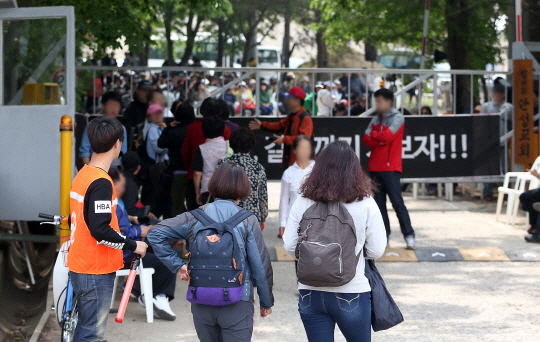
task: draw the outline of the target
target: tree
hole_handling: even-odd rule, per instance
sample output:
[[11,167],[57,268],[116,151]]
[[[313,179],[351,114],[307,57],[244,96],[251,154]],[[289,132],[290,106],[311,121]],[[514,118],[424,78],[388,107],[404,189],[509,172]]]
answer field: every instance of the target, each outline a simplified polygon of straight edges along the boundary
[[[154,17],[155,13],[148,1],[140,0],[115,0],[114,3],[104,0],[98,1],[78,1],[75,6],[76,28],[76,39],[78,44],[88,46],[91,50],[103,52],[107,48],[117,48],[121,47],[122,43],[130,46],[132,50],[142,49],[144,43],[150,41],[150,35],[145,26],[140,24],[142,21]],[[67,0],[19,0],[17,4],[21,7],[38,6],[60,6],[73,5],[73,1]],[[124,41],[120,41],[123,37]]]
[[[324,23],[324,33],[330,46],[334,48],[345,45],[350,41],[375,41],[379,44],[392,44],[406,46],[417,51],[421,49],[424,8],[425,0],[411,0],[407,1],[395,0],[380,1],[362,0],[313,0],[312,6],[321,10]],[[430,8],[429,35],[427,52],[437,48],[446,52],[452,69],[484,69],[488,63],[494,64],[500,61],[502,48],[498,43],[500,34],[496,27],[496,21],[502,14],[500,7],[496,2],[481,0],[447,0],[443,1],[432,1]],[[458,77],[456,81],[459,92],[457,96],[457,110],[462,113],[469,104],[470,88],[468,77]]]
[[278,21],[278,16],[280,12],[279,7],[279,3],[271,0],[255,0],[251,1],[237,0],[231,0],[234,15],[231,22],[236,28],[242,35],[245,41],[242,59],[242,66],[248,66],[256,56],[254,56],[254,51],[259,43],[258,36],[262,39],[270,35]]

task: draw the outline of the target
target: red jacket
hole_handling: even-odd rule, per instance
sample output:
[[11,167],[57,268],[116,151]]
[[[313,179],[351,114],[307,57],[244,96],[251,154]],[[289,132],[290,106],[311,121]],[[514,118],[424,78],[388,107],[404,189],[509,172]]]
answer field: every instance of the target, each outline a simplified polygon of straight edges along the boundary
[[298,112],[289,114],[286,118],[277,122],[261,122],[261,127],[268,131],[278,131],[283,134],[284,152],[282,163],[283,166],[289,166],[293,165],[296,159],[291,147],[296,136],[301,135],[305,135],[312,139],[313,137],[313,122],[306,110],[302,107]]
[[[182,147],[181,151],[183,160],[186,167],[188,171],[188,179],[192,179],[193,175],[193,172],[191,168],[193,160],[195,156],[198,147],[206,142],[207,139],[204,137],[202,129],[202,118],[190,124],[187,131]],[[231,132],[229,128],[225,126],[224,136],[225,140],[229,140]]]
[[366,146],[371,147],[371,153],[369,159],[368,170],[375,172],[395,171],[402,172],[402,153],[404,128],[405,124],[403,115],[398,111],[394,109],[387,113],[382,115],[378,114],[371,121],[363,137],[363,142]]

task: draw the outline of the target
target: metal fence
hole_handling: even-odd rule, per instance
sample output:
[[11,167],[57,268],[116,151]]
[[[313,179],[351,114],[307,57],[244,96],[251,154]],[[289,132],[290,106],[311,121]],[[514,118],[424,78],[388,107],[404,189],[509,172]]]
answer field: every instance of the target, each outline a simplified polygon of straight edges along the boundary
[[[351,115],[351,109],[358,102],[365,102],[365,109],[359,115],[366,116],[373,112],[371,94],[382,86],[394,91],[396,98],[396,107],[420,115],[423,104],[430,107],[433,115],[473,113],[474,107],[489,100],[489,88],[497,76],[506,81],[510,72],[467,70],[436,70],[390,69],[302,68],[298,69],[230,68],[174,67],[127,67],[79,66],[76,70],[80,73],[88,73],[83,81],[88,90],[88,84],[93,84],[93,90],[85,93],[98,99],[101,89],[96,89],[98,76],[103,80],[103,91],[114,89],[116,79],[127,94],[132,97],[138,80],[143,79],[159,81],[159,86],[168,93],[171,89],[182,90],[177,92],[189,95],[192,91],[193,83],[189,80],[195,77],[205,85],[202,99],[209,96],[220,96],[229,89],[237,87],[243,82],[255,89],[254,100],[256,107],[253,111],[242,111],[243,115],[259,116],[261,113],[259,91],[261,83],[265,83],[272,88],[274,105],[273,115],[283,114],[279,108],[280,94],[292,86],[300,86],[311,91],[315,90],[316,82],[325,82],[334,98],[332,111],[344,99],[346,110],[344,115]],[[355,73],[364,86],[359,91],[348,86],[344,91],[338,89],[352,82],[358,84]],[[181,89],[173,82],[180,77],[187,77]],[[468,102],[461,96],[461,101],[456,100],[457,93],[468,94]],[[315,108],[315,97],[313,97],[311,107]],[[510,87],[509,82],[504,82],[505,86]],[[194,103],[195,107],[201,104]]]

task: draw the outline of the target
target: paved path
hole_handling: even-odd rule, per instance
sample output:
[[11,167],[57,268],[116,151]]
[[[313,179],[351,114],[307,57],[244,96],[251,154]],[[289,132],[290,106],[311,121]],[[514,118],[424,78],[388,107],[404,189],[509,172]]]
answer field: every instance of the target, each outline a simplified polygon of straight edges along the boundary
[[[540,277],[540,262],[518,262],[520,254],[522,259],[535,259],[526,253],[540,255],[540,246],[526,244],[523,239],[525,232],[525,217],[522,212],[516,226],[509,226],[501,222],[495,222],[495,204],[468,200],[460,200],[459,195],[454,203],[426,197],[414,202],[410,196],[406,196],[405,201],[410,211],[412,223],[416,231],[419,249],[408,256],[414,258],[419,262],[397,262],[395,255],[386,256],[391,262],[379,262],[378,266],[389,288],[405,317],[405,322],[389,331],[374,333],[372,339],[377,342],[412,341],[445,341],[539,341],[540,327],[538,284]],[[176,292],[178,297],[170,304],[179,317],[176,322],[168,322],[157,320],[151,324],[146,323],[144,309],[135,302],[130,302],[123,325],[115,323],[113,315],[109,317],[106,337],[108,341],[128,341],[132,342],[163,341],[188,342],[197,341],[188,304],[184,299],[187,285],[179,281]],[[282,341],[307,341],[297,310],[297,293],[293,262],[273,262],[275,281],[274,293],[276,302],[272,315],[264,319],[256,316],[253,341],[269,342]],[[267,245],[273,254],[282,243],[277,237],[279,188],[278,183],[269,183],[270,211],[267,230],[264,234]],[[433,258],[432,253],[445,253],[445,259],[457,259],[489,258],[478,254],[485,253],[516,262],[501,261],[484,262],[478,261],[422,262],[426,259]],[[392,211],[390,215],[393,232],[390,242],[392,247],[387,253],[403,253],[404,244],[395,216]],[[336,341],[345,341],[337,328],[336,329]],[[57,341],[45,338],[41,341]]]

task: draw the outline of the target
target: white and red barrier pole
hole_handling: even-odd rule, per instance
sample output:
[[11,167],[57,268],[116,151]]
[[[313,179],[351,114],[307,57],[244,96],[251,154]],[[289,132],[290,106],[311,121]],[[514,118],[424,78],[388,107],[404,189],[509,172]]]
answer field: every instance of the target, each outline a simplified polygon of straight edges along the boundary
[[516,24],[516,41],[521,42],[523,41],[523,37],[522,32],[523,31],[522,24],[522,0],[516,0],[515,3]]

